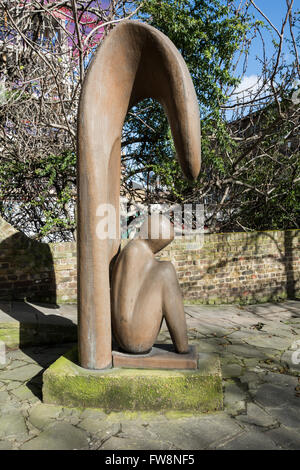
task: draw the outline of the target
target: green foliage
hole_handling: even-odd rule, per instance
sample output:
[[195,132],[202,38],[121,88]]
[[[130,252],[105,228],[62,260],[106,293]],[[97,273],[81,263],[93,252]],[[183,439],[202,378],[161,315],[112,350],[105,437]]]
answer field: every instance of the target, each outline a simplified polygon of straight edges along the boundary
[[141,17],[148,20],[151,25],[157,28],[169,37],[183,55],[192,76],[199,100],[202,117],[206,113],[218,108],[226,98],[220,85],[234,85],[238,80],[231,75],[230,70],[233,55],[241,46],[243,38],[250,26],[250,18],[232,14],[232,10],[217,0],[198,0],[194,1],[188,0],[147,0]]
[[294,132],[294,122],[286,118],[287,114],[291,109],[291,102],[287,99],[282,99],[281,104],[282,116],[279,116],[278,108],[274,103],[266,107],[260,118],[259,126],[261,134],[265,136],[259,144],[258,153],[265,158],[256,158],[252,162],[248,156],[249,165],[244,174],[244,182],[257,190],[245,192],[240,199],[241,204],[238,218],[244,226],[249,226],[249,215],[251,215],[251,225],[259,230],[290,228],[299,226],[300,220],[300,187],[299,183],[300,165],[299,138]]
[[[47,155],[41,158],[23,162],[18,159],[13,159],[1,162],[0,169],[0,198],[3,202],[0,206],[1,213],[5,218],[9,220],[10,216],[10,207],[18,206],[20,214],[23,212],[29,214],[36,224],[35,229],[38,233],[38,238],[46,237],[50,234],[57,231],[63,234],[64,232],[71,233],[75,230],[74,211],[72,207],[74,203],[74,182],[76,178],[76,155],[70,151],[66,151],[59,155]],[[12,218],[16,216],[14,212],[11,213]],[[66,239],[70,239],[68,235]]]
[[[243,131],[243,118],[230,123],[222,108],[227,101],[227,92],[238,84],[234,62],[237,55],[247,54],[253,36],[259,27],[270,32],[272,28],[253,18],[246,7],[238,11],[234,2],[219,0],[145,0],[142,4],[136,0],[136,6],[142,6],[137,14],[139,19],[150,24],[167,35],[181,52],[191,74],[198,98],[201,119],[202,149],[202,163],[201,174],[196,182],[189,182],[182,177],[168,123],[161,105],[150,99],[145,100],[128,113],[123,130],[122,150],[123,164],[122,194],[136,196],[132,183],[139,182],[145,188],[144,199],[147,203],[164,201],[173,202],[222,202],[224,208],[229,210],[230,216],[220,224],[213,225],[211,217],[206,222],[214,229],[224,230],[293,228],[300,226],[299,217],[299,138],[296,133],[299,126],[299,112],[291,106],[291,85],[295,78],[295,64],[290,66],[280,60],[274,73],[276,60],[267,58],[263,65],[264,74],[269,80],[276,71],[277,96],[249,111],[248,132]],[[31,230],[42,240],[56,233],[60,240],[70,240],[75,229],[76,158],[74,133],[69,132],[64,113],[58,117],[56,103],[45,108],[47,117],[40,114],[40,100],[32,97],[32,80],[21,90],[7,90],[2,84],[0,90],[0,104],[4,110],[0,117],[0,122],[7,136],[5,143],[8,148],[0,166],[0,210],[6,219],[21,230],[32,220]],[[45,126],[45,122],[56,122],[61,124],[59,133],[51,126]],[[19,215],[9,209],[16,200]],[[24,103],[28,101],[28,115],[24,115]],[[26,160],[22,153],[22,144],[27,147]],[[287,148],[287,140],[293,141],[292,149]],[[23,80],[19,72],[24,65],[18,66],[18,79]],[[56,54],[58,65],[63,60]],[[6,106],[7,102],[13,103],[13,107]],[[293,43],[289,44],[293,55]],[[23,133],[19,139],[20,128]]]
[[[233,9],[216,0],[211,1],[169,0],[147,0],[140,12],[141,19],[148,22],[168,36],[180,51],[184,58],[191,74],[198,98],[200,108],[202,132],[202,174],[208,178],[212,175],[225,174],[227,164],[224,158],[224,153],[232,150],[234,145],[229,136],[227,128],[220,115],[220,107],[226,100],[225,89],[238,83],[231,70],[234,53],[243,47],[243,39],[251,25],[251,17],[233,14]],[[180,202],[187,199],[199,188],[200,194],[205,182],[202,177],[196,184],[184,180],[178,163],[174,158],[175,151],[166,117],[161,107],[151,100],[146,100],[132,110],[138,115],[138,119],[129,118],[126,122],[124,130],[124,140],[127,169],[125,177],[137,179],[137,166],[141,169],[139,176],[144,185],[147,178],[151,182],[159,177],[160,185],[167,189],[169,199]],[[153,133],[143,124],[152,127]],[[127,145],[131,138],[133,144]]]
[[[297,111],[292,109],[290,93],[294,75],[293,65],[283,63],[276,70],[276,80],[281,84],[277,92],[277,104],[274,97],[249,111],[248,134],[236,128],[243,125],[242,117],[230,123],[227,115],[220,111],[227,99],[227,92],[238,83],[234,66],[234,58],[236,54],[249,52],[249,38],[257,28],[270,28],[243,11],[239,13],[235,10],[234,5],[216,0],[209,1],[171,0],[146,0],[140,14],[141,19],[148,22],[168,36],[182,53],[191,74],[199,102],[202,132],[202,169],[197,182],[189,182],[184,179],[178,163],[175,158],[175,150],[166,117],[158,103],[148,99],[134,108],[136,119],[131,116],[127,119],[124,130],[124,161],[126,165],[125,179],[139,181],[145,186],[159,180],[160,192],[146,191],[146,202],[164,199],[177,202],[214,202],[216,207],[221,200],[229,215],[212,225],[213,229],[227,230],[292,228],[299,226],[299,139],[294,131],[298,123]],[[271,60],[264,72],[272,76],[275,62]],[[292,149],[287,148],[287,135],[295,144]]]

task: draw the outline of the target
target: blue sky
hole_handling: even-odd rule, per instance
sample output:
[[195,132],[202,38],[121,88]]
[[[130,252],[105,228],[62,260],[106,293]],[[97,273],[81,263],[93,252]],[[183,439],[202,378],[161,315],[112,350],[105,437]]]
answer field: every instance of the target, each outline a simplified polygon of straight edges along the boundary
[[[246,89],[250,89],[253,93],[258,88],[258,81],[261,71],[261,65],[257,57],[262,57],[262,43],[260,38],[258,35],[252,42],[250,50],[246,72],[242,81],[237,90],[239,93]],[[286,0],[254,0],[254,2],[259,9],[265,14],[276,28],[281,31],[282,24],[286,14],[287,9],[286,4]],[[279,41],[279,37],[273,29],[270,31],[263,29],[262,31],[265,44],[266,55],[269,60],[274,54],[275,50],[272,39]],[[284,59],[288,62],[293,59],[293,56],[289,53],[288,46],[284,43],[282,51]],[[257,10],[252,5],[250,10],[254,15],[256,19],[267,22]],[[294,0],[293,9],[294,14],[298,10],[300,10],[300,0]],[[284,37],[290,39],[289,24],[287,23],[285,30]],[[240,66],[237,74],[241,72],[242,67]],[[248,93],[244,94],[238,96],[247,96]],[[293,34],[297,34],[296,30]],[[236,0],[238,4],[240,2]]]
[[[286,0],[255,0],[255,3],[263,12],[270,20],[276,28],[280,31],[282,25],[283,19],[286,13]],[[253,43],[251,54],[249,58],[249,63],[248,67],[247,74],[248,75],[259,73],[259,65],[256,59],[256,55],[259,55],[261,51],[261,40],[256,39]],[[264,36],[266,44],[267,50],[267,54],[270,55],[274,50],[272,43],[272,37],[269,32],[265,31]],[[294,0],[293,12],[300,9],[300,0]],[[256,18],[265,21],[263,17],[257,12],[252,8]],[[285,35],[288,39],[290,37],[288,23],[285,29]],[[286,56],[288,54],[287,47],[284,47],[283,51],[284,51]],[[277,39],[275,31],[272,36]]]

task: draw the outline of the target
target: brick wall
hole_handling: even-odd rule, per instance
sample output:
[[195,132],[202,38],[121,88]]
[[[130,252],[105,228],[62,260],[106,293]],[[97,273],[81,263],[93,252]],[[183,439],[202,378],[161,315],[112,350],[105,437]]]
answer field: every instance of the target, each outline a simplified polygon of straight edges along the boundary
[[182,242],[178,240],[174,241],[161,255],[160,259],[168,259],[172,261],[176,269],[185,299],[205,303],[214,304],[239,302],[240,303],[263,302],[300,296],[300,230],[289,230],[285,231],[268,231],[247,233],[243,232],[208,234],[204,235],[204,245],[199,249],[191,251],[184,249]]
[[[202,248],[191,250],[180,240],[176,240],[159,254],[160,259],[172,261],[176,269],[185,299],[191,302],[216,304],[237,302],[244,303],[269,301],[300,296],[300,230],[289,230],[285,231],[271,231],[247,233],[243,232],[214,234],[205,234]],[[18,232],[0,218],[0,299],[24,299],[48,302],[64,303],[76,301],[76,243],[45,244],[31,240]]]
[[13,228],[0,217],[0,299],[14,299],[23,300],[23,299],[54,303],[75,302],[76,298],[77,282],[76,277],[77,273],[76,268],[76,243],[59,243],[48,244],[35,241],[30,239]]

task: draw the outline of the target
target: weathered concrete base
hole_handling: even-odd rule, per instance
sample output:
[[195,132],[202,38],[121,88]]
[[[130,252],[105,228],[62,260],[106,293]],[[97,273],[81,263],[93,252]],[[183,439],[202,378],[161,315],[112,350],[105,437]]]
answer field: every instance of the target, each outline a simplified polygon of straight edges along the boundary
[[199,370],[187,371],[182,370],[132,369],[111,369],[103,371],[96,371],[84,369],[77,365],[77,350],[73,350],[61,357],[45,371],[43,378],[43,399],[45,403],[84,408],[99,408],[106,411],[133,410],[171,410],[209,412],[223,409],[223,396],[219,357],[202,353],[199,358]]

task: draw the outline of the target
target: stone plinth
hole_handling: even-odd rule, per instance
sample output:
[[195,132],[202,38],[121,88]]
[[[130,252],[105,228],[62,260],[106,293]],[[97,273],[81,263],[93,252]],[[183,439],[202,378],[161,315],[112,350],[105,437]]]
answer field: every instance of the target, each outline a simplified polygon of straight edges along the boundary
[[45,403],[74,407],[83,407],[100,408],[106,411],[143,410],[169,410],[206,412],[219,410],[223,408],[222,384],[219,359],[215,356],[205,354],[201,354],[198,362],[199,366],[197,370],[173,370],[116,368],[105,370],[90,370],[81,368],[77,363],[77,353],[75,349],[61,357],[45,371],[43,378],[43,399]]
[[151,369],[177,369],[196,370],[198,363],[198,357],[195,346],[189,346],[189,352],[186,354],[177,354],[174,350],[173,344],[155,344],[149,353],[144,355],[138,354],[128,354],[117,351],[113,351],[113,366],[117,368],[128,368]]

